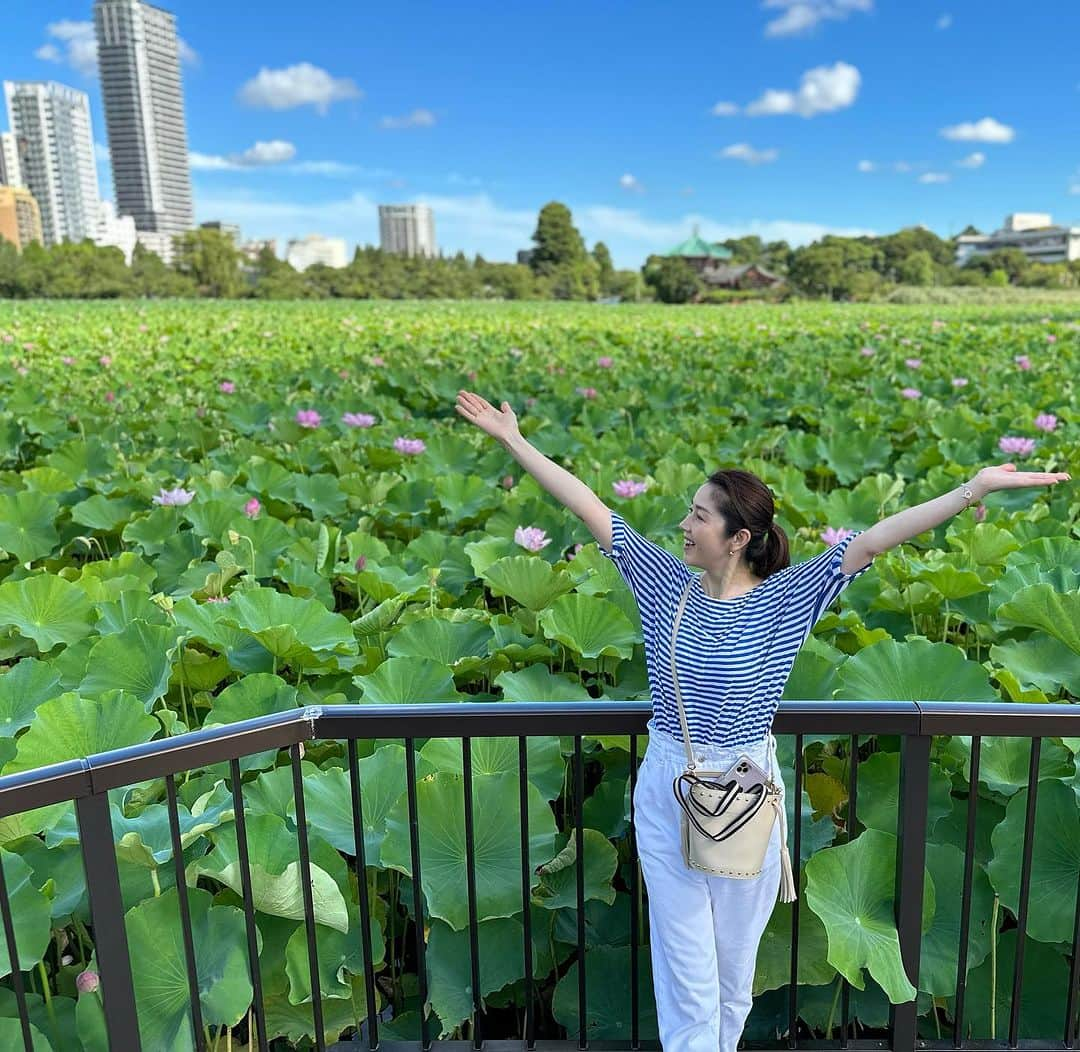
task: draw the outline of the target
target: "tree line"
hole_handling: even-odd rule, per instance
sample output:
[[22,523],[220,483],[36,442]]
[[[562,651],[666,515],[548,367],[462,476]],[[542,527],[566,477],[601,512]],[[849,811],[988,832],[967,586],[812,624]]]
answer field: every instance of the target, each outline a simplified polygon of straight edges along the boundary
[[754,263],[785,280],[771,289],[738,291],[710,289],[684,258],[652,255],[639,270],[617,270],[603,241],[588,249],[565,204],[551,201],[540,210],[527,262],[495,263],[476,256],[405,257],[361,246],[343,269],[316,264],[300,272],[265,247],[255,259],[247,259],[228,235],[213,229],[194,229],[176,238],[173,265],[138,244],[129,267],[119,249],[94,246],[89,240],[46,247],[33,242],[21,252],[0,237],[0,298],[200,297],[273,299],[338,298],[381,299],[533,299],[713,302],[746,297],[779,299],[796,296],[842,300],[865,300],[880,297],[896,286],[1016,285],[1049,288],[1080,287],[1080,262],[1051,264],[1034,263],[1020,249],[1004,249],[955,266],[956,242],[917,226],[885,236],[848,238],[829,235],[809,245],[793,248],[784,240],[767,242],[754,235],[722,242],[732,253],[731,264]]

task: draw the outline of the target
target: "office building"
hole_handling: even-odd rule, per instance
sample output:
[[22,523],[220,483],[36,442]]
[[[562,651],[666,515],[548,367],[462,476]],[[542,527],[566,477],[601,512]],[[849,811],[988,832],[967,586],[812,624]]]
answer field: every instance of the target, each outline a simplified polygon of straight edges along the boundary
[[288,242],[286,257],[287,262],[297,270],[302,271],[315,264],[321,264],[335,268],[341,268],[347,266],[346,243],[342,238],[330,238],[317,234],[312,234],[300,239],[293,239]]
[[252,263],[256,262],[259,256],[264,249],[268,249],[270,253],[276,257],[277,253],[277,243],[276,239],[271,238],[269,239],[253,239],[247,241],[240,245],[240,250],[246,261]]
[[200,224],[200,229],[215,230],[231,238],[234,244],[239,248],[241,241],[241,232],[240,227],[236,224],[227,223],[220,221],[208,221]]
[[987,255],[998,249],[1019,248],[1034,262],[1045,263],[1070,262],[1080,258],[1080,227],[1070,227],[1052,224],[1050,214],[1038,213],[1016,213],[1006,216],[1004,227],[991,234],[960,235],[956,239],[956,266],[964,266],[970,259]]
[[379,205],[380,248],[385,252],[410,256],[422,255],[432,257],[437,256],[433,214],[428,205]]
[[11,186],[23,186],[19,161],[16,139],[13,132],[1,132],[0,137],[0,184]]
[[132,216],[138,231],[166,235],[182,233],[194,225],[178,41],[174,14],[139,0],[95,0],[94,17],[101,85],[118,214]]
[[4,89],[9,125],[15,140],[22,183],[33,195],[38,205],[45,245],[53,245],[68,240],[75,242],[95,236],[99,198],[88,95],[84,92],[53,82],[31,81],[4,81]]
[[13,243],[19,251],[32,241],[43,242],[42,229],[38,205],[31,192],[23,187],[0,186],[0,238]]

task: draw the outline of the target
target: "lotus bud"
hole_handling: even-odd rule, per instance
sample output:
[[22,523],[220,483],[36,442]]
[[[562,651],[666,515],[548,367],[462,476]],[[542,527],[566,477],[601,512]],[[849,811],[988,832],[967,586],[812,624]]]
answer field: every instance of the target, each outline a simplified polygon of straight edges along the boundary
[[85,970],[76,977],[76,988],[80,994],[88,994],[96,992],[100,986],[98,973],[91,970]]

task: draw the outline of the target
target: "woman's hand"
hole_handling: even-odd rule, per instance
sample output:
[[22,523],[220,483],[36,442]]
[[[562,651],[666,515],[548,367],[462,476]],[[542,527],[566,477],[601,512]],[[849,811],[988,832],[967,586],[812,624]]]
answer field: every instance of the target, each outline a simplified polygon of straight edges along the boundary
[[981,484],[986,493],[1007,489],[1047,485],[1051,485],[1061,481],[1071,481],[1071,476],[1065,472],[1050,473],[1046,472],[1018,472],[1014,463],[1006,464],[982,468],[975,477],[975,481]]
[[501,409],[497,409],[481,396],[471,392],[458,390],[456,409],[459,414],[496,439],[504,443],[512,438],[520,435],[516,416],[506,401],[502,402]]

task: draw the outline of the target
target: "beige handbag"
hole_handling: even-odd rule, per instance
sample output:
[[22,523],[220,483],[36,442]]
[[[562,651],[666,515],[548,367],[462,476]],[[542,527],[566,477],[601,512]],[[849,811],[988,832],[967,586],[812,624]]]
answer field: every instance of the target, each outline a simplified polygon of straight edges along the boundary
[[746,755],[742,755],[727,771],[697,771],[687,721],[675,670],[675,640],[693,578],[683,590],[673,624],[670,655],[676,698],[687,758],[686,771],[673,780],[673,791],[682,811],[681,824],[682,853],[687,866],[710,874],[745,879],[758,876],[761,872],[775,821],[779,818],[781,833],[781,869],[780,902],[792,902],[797,896],[787,844],[786,812],[780,787],[772,778],[775,762],[775,737],[769,736],[769,774],[764,771]]

